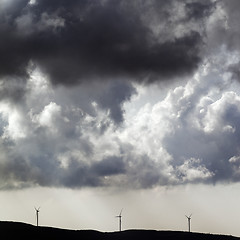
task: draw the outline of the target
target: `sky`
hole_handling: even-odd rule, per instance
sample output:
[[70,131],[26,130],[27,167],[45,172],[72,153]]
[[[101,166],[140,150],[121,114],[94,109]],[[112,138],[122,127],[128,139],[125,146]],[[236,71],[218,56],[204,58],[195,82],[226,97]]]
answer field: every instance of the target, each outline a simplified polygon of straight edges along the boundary
[[35,224],[36,220],[34,206],[40,207],[39,225],[76,229],[95,229],[101,231],[118,231],[118,219],[114,217],[123,209],[123,229],[187,230],[187,220],[185,216],[192,213],[192,231],[228,234],[240,236],[239,226],[240,210],[238,206],[240,198],[240,59],[239,0],[131,0],[0,0],[0,198],[0,220],[19,221]]

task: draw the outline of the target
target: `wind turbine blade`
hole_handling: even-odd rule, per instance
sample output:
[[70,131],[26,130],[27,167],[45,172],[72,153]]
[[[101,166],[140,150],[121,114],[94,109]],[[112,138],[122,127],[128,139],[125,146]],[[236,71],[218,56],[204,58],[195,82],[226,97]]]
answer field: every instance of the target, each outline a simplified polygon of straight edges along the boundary
[[120,212],[119,216],[121,216],[123,209],[123,207]]
[[35,208],[37,207],[34,207],[37,212],[39,212],[39,211],[41,207]]
[[189,218],[191,218],[192,214],[190,214]]

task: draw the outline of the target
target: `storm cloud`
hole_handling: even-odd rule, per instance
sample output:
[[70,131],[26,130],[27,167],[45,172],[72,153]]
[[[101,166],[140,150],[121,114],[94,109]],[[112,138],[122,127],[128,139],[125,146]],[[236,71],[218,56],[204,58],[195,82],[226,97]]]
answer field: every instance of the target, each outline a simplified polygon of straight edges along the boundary
[[240,178],[239,135],[240,99],[239,74],[239,31],[236,23],[239,18],[236,13],[239,6],[238,1],[199,1],[195,0],[169,1],[88,1],[62,0],[10,1],[0,0],[0,151],[0,189],[7,189],[40,186],[79,188],[85,187],[150,188],[157,186],[174,186],[192,183],[238,182]]
[[[144,13],[152,14],[150,7],[142,1],[137,2],[117,1],[47,1],[41,0],[31,4],[30,2],[21,0],[18,4],[12,2],[0,11],[1,22],[0,31],[1,36],[0,47],[1,52],[0,61],[1,66],[0,76],[28,76],[28,65],[32,62],[37,65],[49,76],[52,83],[68,85],[74,84],[91,79],[96,79],[116,78],[116,76],[129,77],[136,81],[148,82],[171,78],[181,75],[191,74],[198,66],[201,61],[200,49],[203,44],[203,39],[199,32],[191,29],[185,33],[178,36],[169,31],[172,36],[170,39],[159,39],[151,28],[150,21],[143,18]],[[201,12],[205,13],[205,8],[197,12],[193,10],[194,6],[187,5],[188,15],[194,15],[200,19]],[[152,1],[152,5],[156,5],[158,9],[153,15],[161,15],[166,14],[166,8]],[[166,5],[170,8],[172,4],[170,0]],[[164,22],[170,21],[170,15]]]

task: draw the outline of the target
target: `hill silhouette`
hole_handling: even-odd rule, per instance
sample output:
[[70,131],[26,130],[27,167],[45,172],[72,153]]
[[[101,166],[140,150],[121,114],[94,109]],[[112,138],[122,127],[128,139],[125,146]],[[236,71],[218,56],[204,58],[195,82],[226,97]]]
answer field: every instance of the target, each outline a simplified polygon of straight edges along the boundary
[[0,222],[1,235],[5,238],[9,240],[23,239],[26,240],[30,239],[41,240],[47,239],[56,240],[68,239],[69,240],[194,240],[240,240],[240,238],[232,236],[211,234],[195,233],[184,232],[176,231],[167,231],[145,230],[128,230],[120,232],[101,232],[93,230],[72,230],[62,229],[50,227],[37,227],[29,224],[17,222]]

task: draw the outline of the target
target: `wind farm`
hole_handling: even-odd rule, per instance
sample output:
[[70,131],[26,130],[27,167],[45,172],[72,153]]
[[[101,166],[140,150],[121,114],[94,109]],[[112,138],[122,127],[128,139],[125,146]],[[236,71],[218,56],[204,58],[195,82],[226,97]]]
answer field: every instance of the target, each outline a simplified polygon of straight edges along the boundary
[[[40,207],[34,207],[36,215],[36,224],[30,224],[22,222],[18,222],[0,221],[0,229],[2,229],[2,233],[4,236],[8,236],[8,239],[14,239],[22,237],[27,240],[32,238],[32,236],[35,236],[34,239],[41,240],[44,238],[49,239],[59,239],[57,240],[66,239],[71,239],[106,240],[130,240],[134,239],[143,240],[151,238],[151,240],[160,240],[158,239],[167,240],[190,240],[194,239],[199,240],[240,240],[240,238],[230,235],[225,235],[205,233],[198,232],[191,229],[191,224],[192,214],[184,216],[187,218],[188,228],[187,230],[182,229],[181,231],[177,230],[167,230],[163,228],[161,230],[161,223],[158,229],[153,229],[141,228],[135,229],[127,228],[123,230],[122,226],[123,208],[121,210],[118,215],[114,217],[118,219],[118,228],[114,231],[107,231],[103,232],[98,230],[81,228],[81,226],[77,229],[73,230],[65,228],[60,228],[48,226],[43,223],[39,227],[39,219]],[[128,211],[125,211],[125,217],[128,218]]]

